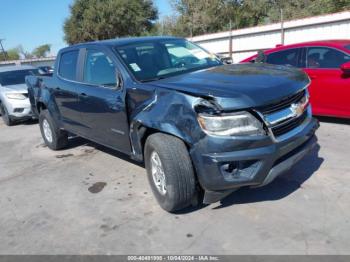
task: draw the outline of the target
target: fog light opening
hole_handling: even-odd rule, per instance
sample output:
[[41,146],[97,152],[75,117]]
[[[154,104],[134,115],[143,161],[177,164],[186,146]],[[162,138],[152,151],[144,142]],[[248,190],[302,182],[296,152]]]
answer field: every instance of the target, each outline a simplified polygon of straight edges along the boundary
[[233,174],[237,173],[239,164],[238,162],[232,162],[224,164],[221,166],[221,170],[224,174],[225,173],[232,175],[235,175]]
[[247,160],[245,161],[239,161],[229,162],[223,163],[220,167],[221,172],[225,180],[230,181],[244,180],[248,181],[252,179],[260,168],[261,164],[261,161],[257,160]]
[[15,108],[14,111],[16,113],[22,113],[24,110],[24,108]]

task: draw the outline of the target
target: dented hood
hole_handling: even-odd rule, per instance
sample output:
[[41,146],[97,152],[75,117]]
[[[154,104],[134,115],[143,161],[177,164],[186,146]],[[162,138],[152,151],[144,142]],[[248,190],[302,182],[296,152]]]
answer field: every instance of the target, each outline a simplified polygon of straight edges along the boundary
[[257,107],[273,103],[278,101],[282,98],[293,94],[307,86],[309,83],[309,79],[305,73],[298,69],[284,66],[277,66],[265,64],[239,64],[235,65],[225,65],[194,72],[181,75],[153,82],[155,86],[163,88],[172,89],[190,94],[195,96],[208,97],[213,97],[224,110],[233,110],[253,107]]

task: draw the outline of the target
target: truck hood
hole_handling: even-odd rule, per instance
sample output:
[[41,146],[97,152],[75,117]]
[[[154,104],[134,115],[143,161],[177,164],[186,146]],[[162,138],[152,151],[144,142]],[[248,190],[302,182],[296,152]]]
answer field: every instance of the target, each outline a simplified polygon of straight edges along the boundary
[[14,85],[2,86],[2,88],[5,92],[9,92],[24,93],[22,94],[28,93],[27,86],[26,84],[16,84],[18,85]]
[[224,65],[181,75],[157,81],[151,83],[157,87],[172,89],[201,97],[213,97],[224,110],[234,110],[261,106],[277,102],[283,98],[293,94],[306,87],[310,81],[307,75],[302,71],[295,68],[283,66],[277,66],[265,64],[238,64],[236,65]]

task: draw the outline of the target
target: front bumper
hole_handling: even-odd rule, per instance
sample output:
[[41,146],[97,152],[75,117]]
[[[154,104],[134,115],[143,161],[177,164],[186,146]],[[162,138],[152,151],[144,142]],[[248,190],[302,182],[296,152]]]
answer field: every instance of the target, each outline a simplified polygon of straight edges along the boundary
[[310,117],[289,136],[281,140],[275,140],[270,137],[250,138],[226,138],[207,136],[195,145],[191,150],[191,156],[197,173],[198,179],[202,187],[206,192],[204,202],[209,203],[216,202],[228,194],[237,189],[244,186],[248,186],[257,187],[266,185],[274,180],[275,178],[291,168],[294,164],[305,156],[317,143],[317,139],[314,134],[319,125],[317,120]]
[[6,108],[11,119],[15,120],[28,119],[32,118],[33,116],[29,99],[28,98],[23,100],[10,99],[6,99],[5,104]]

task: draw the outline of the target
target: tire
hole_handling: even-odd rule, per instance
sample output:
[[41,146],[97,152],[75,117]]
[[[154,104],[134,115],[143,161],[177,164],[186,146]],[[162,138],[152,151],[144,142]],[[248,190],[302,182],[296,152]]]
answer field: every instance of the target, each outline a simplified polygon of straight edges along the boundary
[[62,130],[59,129],[52,118],[48,110],[43,110],[40,112],[39,119],[39,124],[41,133],[45,143],[50,149],[54,150],[58,150],[62,149],[67,146],[68,142],[68,136],[66,132]]
[[[145,158],[145,165],[147,172],[149,181],[152,191],[160,206],[165,210],[169,212],[173,212],[184,208],[190,206],[193,199],[196,193],[196,181],[193,166],[187,149],[183,141],[173,136],[160,133],[156,133],[148,137],[145,146],[144,154]],[[153,175],[153,173],[159,174],[159,172],[152,172],[152,170],[158,170],[153,160],[157,158],[160,160],[160,165],[164,175],[161,177],[164,177],[163,183],[159,182],[163,179],[156,179],[157,175]],[[155,182],[158,181],[158,186]],[[164,188],[161,184],[166,186]]]
[[7,110],[5,106],[1,102],[0,104],[0,108],[1,116],[4,122],[7,126],[11,126],[15,123],[14,122],[9,115]]

